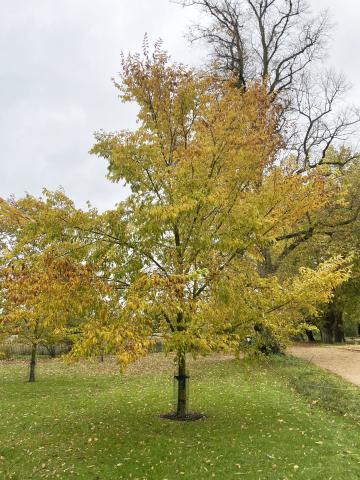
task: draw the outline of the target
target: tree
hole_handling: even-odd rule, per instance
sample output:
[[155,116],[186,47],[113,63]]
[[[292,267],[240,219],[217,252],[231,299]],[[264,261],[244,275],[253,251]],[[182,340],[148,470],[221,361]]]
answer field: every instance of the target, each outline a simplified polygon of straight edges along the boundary
[[[210,53],[213,59],[212,68],[219,72],[226,78],[230,76],[237,78],[236,86],[244,91],[255,81],[260,81],[266,88],[267,93],[274,99],[283,103],[283,118],[279,125],[284,139],[286,151],[295,154],[299,172],[321,165],[325,160],[326,153],[330,146],[340,147],[344,140],[350,138],[360,118],[358,109],[346,106],[343,101],[344,94],[349,88],[343,76],[331,70],[325,71],[323,66],[318,60],[323,58],[327,46],[330,26],[327,12],[323,12],[316,16],[312,15],[306,0],[178,0],[181,5],[198,7],[205,15],[205,22],[192,27],[189,38],[193,41],[203,40],[210,48]],[[359,156],[357,152],[341,159],[343,165]]]
[[327,14],[323,13],[315,17],[311,16],[306,0],[181,0],[179,3],[185,6],[197,6],[208,15],[210,22],[206,22],[202,25],[196,25],[191,32],[192,40],[204,39],[212,48],[213,57],[217,65],[226,76],[230,73],[237,79],[237,85],[244,90],[255,80],[261,80],[268,85],[268,92],[278,94],[289,90],[312,61],[320,56],[326,43],[329,22]]
[[[234,82],[196,72],[179,65],[172,65],[158,43],[152,56],[145,50],[145,56],[131,55],[122,60],[122,83],[116,83],[124,101],[135,101],[139,108],[139,128],[133,132],[123,131],[117,134],[97,133],[97,142],[92,151],[108,161],[109,179],[115,182],[124,181],[131,189],[131,195],[115,209],[104,214],[100,225],[92,230],[93,238],[104,242],[103,250],[113,278],[122,283],[124,314],[130,324],[138,327],[132,335],[132,351],[136,352],[137,341],[151,334],[155,318],[164,338],[166,350],[175,352],[178,366],[178,397],[176,418],[185,418],[187,413],[186,371],[186,353],[206,353],[216,349],[240,350],[248,332],[260,320],[280,335],[299,327],[307,311],[315,312],[317,307],[329,300],[332,290],[348,276],[344,261],[338,257],[315,269],[301,269],[291,281],[281,283],[276,277],[260,276],[257,263],[266,245],[303,217],[304,202],[311,211],[323,205],[323,188],[315,175],[294,176],[276,162],[276,155],[282,141],[277,133],[279,110],[262,85],[254,85],[243,92],[233,88]],[[91,329],[91,336],[105,333],[115,347],[120,337],[120,360],[124,363],[129,361],[122,322],[114,322],[108,329],[103,325]],[[126,257],[131,265],[131,282],[124,266]],[[275,187],[277,201],[270,209],[267,200],[273,196]],[[291,191],[292,197],[280,194]],[[300,189],[297,193],[292,190],[295,185]]]
[[[274,247],[272,253],[274,271],[279,275],[296,270],[299,265],[309,266],[313,268],[327,258],[336,255],[352,252],[353,258],[351,275],[348,281],[334,290],[332,300],[317,318],[312,320],[320,330],[323,341],[328,343],[343,342],[345,322],[356,314],[359,276],[359,240],[360,184],[359,165],[356,161],[339,170],[329,166],[327,180],[331,192],[326,203],[316,212],[309,212],[307,220],[298,225],[298,230],[289,235],[277,245],[277,251]],[[343,155],[343,149],[337,152],[331,148],[328,153],[328,160],[337,162],[335,157]]]
[[[110,292],[106,285],[98,279],[96,273],[84,256],[84,247],[81,252],[75,248],[76,255],[70,255],[68,250],[71,246],[64,237],[56,240],[59,232],[48,229],[52,211],[50,205],[29,195],[21,200],[1,201],[0,210],[2,244],[0,270],[0,294],[2,299],[0,317],[0,332],[6,336],[16,335],[19,340],[31,346],[29,382],[34,382],[37,351],[40,344],[63,340],[71,331],[76,319],[86,320],[107,309],[107,303],[104,299]],[[53,224],[54,229],[59,231],[59,225]],[[47,224],[43,223],[47,216]]]
[[[211,68],[226,78],[234,75],[237,79],[236,86],[243,92],[255,81],[261,82],[273,100],[283,105],[282,117],[278,127],[284,140],[284,148],[278,150],[278,161],[287,163],[297,174],[302,175],[319,168],[329,176],[336,175],[336,168],[344,168],[359,160],[359,152],[352,146],[352,139],[358,131],[359,109],[345,105],[344,99],[348,86],[343,76],[331,70],[324,71],[324,67],[319,61],[326,51],[330,23],[326,12],[313,16],[305,0],[179,0],[183,6],[196,6],[205,14],[204,21],[191,29],[190,36],[191,41],[203,40],[209,46],[213,61]],[[288,264],[287,257],[302,245],[319,235],[318,220],[311,212],[304,210],[304,217],[298,225],[294,224],[274,241],[264,248],[264,260],[260,260],[262,275],[275,275]],[[332,321],[340,315],[332,315]]]

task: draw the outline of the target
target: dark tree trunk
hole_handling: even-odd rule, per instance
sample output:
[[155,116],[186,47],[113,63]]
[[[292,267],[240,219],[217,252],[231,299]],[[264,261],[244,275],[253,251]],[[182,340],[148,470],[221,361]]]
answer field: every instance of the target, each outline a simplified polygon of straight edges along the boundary
[[[328,323],[326,323],[322,326],[322,339],[323,343],[333,344],[334,342],[334,337],[332,327],[332,325]],[[327,318],[326,321],[327,322]]]
[[325,313],[321,330],[322,330],[322,338],[324,343],[331,343],[329,344],[337,343],[341,343],[345,342],[345,338],[343,324],[342,311],[337,308],[333,301],[332,302]]
[[186,361],[185,354],[181,353],[178,357],[178,375],[176,376],[178,384],[177,408],[176,413],[177,417],[185,417],[187,413],[187,384],[186,365]]
[[35,376],[36,360],[37,346],[35,343],[32,347],[31,354],[30,365],[29,382],[35,382]]
[[312,330],[305,330],[306,336],[307,334],[308,342],[312,343],[316,342],[316,339],[315,338]]
[[[262,353],[266,355],[275,354],[279,354],[283,352],[283,347],[275,337],[270,329],[262,324],[263,323],[259,322],[254,325],[254,329],[257,334],[257,342],[258,350]],[[274,275],[276,271],[276,266],[273,264],[270,247],[265,247],[262,252],[263,256],[263,261],[258,264],[258,269],[259,273],[262,278],[270,277]]]
[[334,328],[334,337],[335,343],[344,343],[345,341],[345,337],[343,321],[343,316],[341,311],[337,311],[336,314],[336,320]]

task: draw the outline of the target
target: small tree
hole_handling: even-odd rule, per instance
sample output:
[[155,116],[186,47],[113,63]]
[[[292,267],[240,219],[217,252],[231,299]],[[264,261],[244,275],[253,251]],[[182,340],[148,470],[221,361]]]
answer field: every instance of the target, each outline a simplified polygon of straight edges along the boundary
[[87,267],[82,265],[76,265],[67,258],[58,258],[54,252],[45,252],[40,254],[34,254],[29,258],[24,258],[10,261],[8,265],[1,269],[1,293],[4,299],[4,308],[0,318],[0,329],[9,335],[17,335],[20,341],[27,343],[31,346],[31,353],[29,382],[34,382],[37,350],[39,345],[46,343],[49,337],[60,340],[64,338],[67,326],[74,315],[85,317],[87,312],[94,304],[94,292],[92,276]]
[[[105,283],[98,278],[93,268],[85,261],[87,252],[84,246],[80,249],[74,247],[73,242],[68,242],[64,230],[54,219],[66,212],[65,208],[56,210],[50,203],[28,196],[21,200],[1,201],[0,208],[1,241],[0,284],[1,307],[0,316],[0,333],[4,336],[16,335],[20,341],[31,346],[29,382],[34,382],[38,346],[63,340],[72,330],[74,319],[80,318],[82,322],[106,310],[108,303],[106,299],[109,292]],[[58,195],[63,201],[67,198]]]

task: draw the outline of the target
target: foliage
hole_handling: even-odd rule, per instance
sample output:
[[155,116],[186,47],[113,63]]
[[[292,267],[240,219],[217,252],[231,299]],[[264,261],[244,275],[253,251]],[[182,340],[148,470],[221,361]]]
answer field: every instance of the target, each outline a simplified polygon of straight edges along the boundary
[[[49,346],[54,343],[76,338],[83,323],[99,316],[105,317],[111,311],[112,291],[109,285],[100,279],[93,263],[88,261],[86,245],[75,245],[74,232],[69,233],[69,225],[57,221],[60,216],[64,216],[68,208],[72,209],[72,203],[59,193],[52,196],[48,195],[47,200],[37,199],[29,195],[19,201],[11,200],[7,202],[2,201],[0,212],[2,245],[0,271],[0,288],[1,300],[0,333],[4,337],[16,336],[19,342],[24,342],[32,346],[32,365],[34,370],[37,345],[43,344]],[[53,202],[57,197],[57,207]],[[61,206],[60,199],[64,202]]]
[[262,277],[257,269],[264,248],[301,221],[306,212],[318,211],[328,200],[328,191],[322,172],[300,176],[293,174],[286,164],[281,166],[274,160],[282,142],[276,131],[279,110],[261,86],[255,84],[244,93],[234,88],[232,82],[190,70],[181,65],[172,65],[158,43],[152,57],[145,47],[144,58],[135,54],[123,59],[122,82],[116,85],[125,101],[135,101],[139,107],[139,128],[134,132],[123,131],[117,134],[98,133],[97,142],[92,151],[108,160],[109,179],[116,182],[121,180],[130,186],[132,193],[115,211],[106,213],[104,217],[107,227],[103,237],[125,255],[139,259],[140,269],[125,292],[126,304],[139,325],[155,318],[159,329],[164,335],[166,348],[181,355],[189,351],[206,353],[214,349],[238,349],[243,339],[260,319],[266,323],[281,336],[299,326],[308,311],[315,312],[318,305],[329,300],[331,289],[348,277],[346,265],[340,256],[316,269],[302,270],[290,280]]
[[94,300],[93,274],[86,266],[73,264],[68,258],[61,257],[58,252],[53,250],[30,255],[9,262],[1,271],[1,292],[4,299],[3,313],[1,317],[1,329],[9,335],[15,335],[19,336],[32,344],[40,343],[50,337],[58,336],[63,339],[63,330],[68,326],[72,319],[81,318],[93,314]]
[[[358,162],[354,161],[342,169],[328,168],[326,181],[328,194],[326,202],[318,209],[312,212],[308,211],[301,222],[286,234],[281,237],[271,248],[271,257],[273,270],[280,277],[292,275],[297,271],[300,265],[314,267],[326,259],[336,255],[343,255],[352,252],[352,266],[350,278],[343,284],[334,290],[334,298],[328,307],[324,308],[324,314],[317,319],[312,320],[322,329],[327,341],[334,341],[334,332],[326,332],[337,327],[334,323],[338,317],[339,327],[343,331],[342,322],[352,323],[358,314],[359,270],[359,225],[360,199],[359,166]],[[336,164],[335,156],[342,156],[342,151],[331,149],[329,154]],[[339,332],[339,340],[344,334]]]

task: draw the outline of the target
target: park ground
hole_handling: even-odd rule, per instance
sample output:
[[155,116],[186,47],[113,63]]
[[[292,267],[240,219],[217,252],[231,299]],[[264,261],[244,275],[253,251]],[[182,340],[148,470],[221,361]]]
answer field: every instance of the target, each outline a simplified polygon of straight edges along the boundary
[[315,345],[309,344],[295,345],[289,349],[289,353],[306,361],[313,363],[342,377],[360,387],[360,345],[339,345],[335,346],[319,344]]
[[206,418],[195,422],[176,422],[163,419],[158,415],[172,410],[174,395],[172,376],[174,372],[172,359],[161,354],[152,354],[129,368],[124,376],[111,358],[103,362],[67,364],[59,360],[41,360],[38,366],[38,381],[34,384],[26,383],[27,365],[22,360],[0,362],[0,480],[72,479],[103,480],[139,479],[158,480],[188,479],[193,480],[211,479],[284,480],[291,479],[314,480],[360,480],[360,390],[354,385],[301,359],[283,356],[254,361],[237,360],[217,355],[191,362],[190,404],[192,410],[206,413]]

